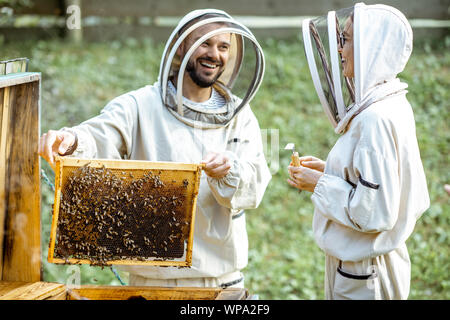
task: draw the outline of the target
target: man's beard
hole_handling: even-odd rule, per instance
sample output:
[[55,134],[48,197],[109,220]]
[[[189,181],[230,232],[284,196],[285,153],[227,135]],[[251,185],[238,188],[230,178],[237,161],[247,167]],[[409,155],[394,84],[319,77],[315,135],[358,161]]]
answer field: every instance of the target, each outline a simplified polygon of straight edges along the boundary
[[[224,69],[220,70],[214,78],[210,80],[210,79],[205,78],[198,74],[193,61],[189,59],[187,66],[186,65],[186,70],[195,84],[202,88],[206,88],[212,86],[222,74],[224,71]],[[201,60],[206,60],[210,62],[214,63],[216,62],[210,59],[204,58]]]

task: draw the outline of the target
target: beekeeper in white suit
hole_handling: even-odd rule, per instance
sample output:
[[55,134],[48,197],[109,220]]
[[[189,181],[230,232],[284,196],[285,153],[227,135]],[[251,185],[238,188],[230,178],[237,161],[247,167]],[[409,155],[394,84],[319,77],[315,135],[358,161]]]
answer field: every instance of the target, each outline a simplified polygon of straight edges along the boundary
[[[40,154],[53,166],[56,153],[86,158],[126,159],[194,163],[204,162],[206,166],[201,180],[196,213],[192,263],[191,268],[140,266],[119,266],[130,273],[130,285],[211,287],[245,286],[241,271],[248,263],[248,245],[244,209],[256,208],[259,204],[271,177],[264,155],[260,129],[257,120],[248,104],[258,89],[264,73],[264,58],[261,48],[251,32],[223,11],[209,9],[193,11],[183,18],[170,36],[163,53],[158,81],[154,85],[150,85],[115,98],[102,110],[101,114],[75,127],[48,132],[41,137]],[[238,76],[243,70],[253,76],[249,82],[240,81]],[[231,93],[231,88],[241,91],[241,99]],[[254,52],[254,56],[244,54],[245,45]],[[247,62],[247,55],[254,59]]]
[[401,12],[389,6],[358,4],[351,8],[329,12],[327,16],[305,21],[303,25],[303,36],[306,54],[313,81],[323,107],[336,132],[341,135],[327,157],[326,162],[311,156],[301,157],[301,167],[289,167],[289,184],[297,188],[313,192],[311,199],[315,207],[313,222],[313,230],[316,242],[326,255],[325,288],[326,299],[407,299],[410,288],[410,260],[405,242],[412,232],[417,220],[429,206],[429,198],[426,181],[418,146],[412,109],[406,97],[406,85],[396,77],[404,69],[412,50],[412,30],[407,20]]

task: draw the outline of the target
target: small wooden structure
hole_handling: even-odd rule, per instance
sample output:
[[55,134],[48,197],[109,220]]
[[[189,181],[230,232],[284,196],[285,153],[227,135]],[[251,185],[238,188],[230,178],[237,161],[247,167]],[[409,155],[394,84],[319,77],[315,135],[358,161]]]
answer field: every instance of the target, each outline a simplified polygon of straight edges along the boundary
[[41,280],[40,220],[40,183],[38,150],[39,132],[40,73],[15,73],[7,75],[0,76],[0,198],[0,280],[34,282]]
[[40,108],[40,85],[41,77],[39,73],[22,72],[0,76],[0,300],[38,300],[42,299],[73,300],[112,300],[135,299],[170,300],[186,300],[247,299],[249,295],[247,289],[231,288],[172,288],[150,287],[82,285],[77,288],[72,288],[64,284],[43,282],[41,271],[40,196],[40,166],[38,153]]

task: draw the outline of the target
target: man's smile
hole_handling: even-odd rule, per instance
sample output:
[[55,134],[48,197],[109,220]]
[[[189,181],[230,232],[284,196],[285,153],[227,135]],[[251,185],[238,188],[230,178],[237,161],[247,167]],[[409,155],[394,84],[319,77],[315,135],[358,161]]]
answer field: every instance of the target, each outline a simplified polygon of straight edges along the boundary
[[221,63],[213,62],[209,60],[201,59],[203,60],[199,60],[199,64],[204,67],[211,70],[214,70],[223,65]]

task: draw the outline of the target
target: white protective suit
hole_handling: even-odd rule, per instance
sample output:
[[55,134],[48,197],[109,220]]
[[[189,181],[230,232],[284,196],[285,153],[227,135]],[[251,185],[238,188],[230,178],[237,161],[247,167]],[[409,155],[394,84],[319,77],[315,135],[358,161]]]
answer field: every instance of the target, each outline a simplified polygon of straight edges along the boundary
[[395,76],[404,69],[412,50],[412,30],[406,18],[397,9],[382,5],[365,5],[361,3],[355,6],[353,29],[355,76],[354,80],[355,100],[336,120],[335,131],[342,134],[327,157],[324,174],[319,180],[311,198],[315,206],[313,229],[316,242],[326,254],[325,290],[327,299],[406,299],[409,293],[410,279],[410,261],[405,242],[413,231],[416,221],[429,206],[429,198],[426,181],[418,146],[412,109],[406,97],[406,85]]
[[[237,113],[234,111],[242,100],[231,94],[222,84],[222,92],[226,93],[227,106],[219,108],[220,113],[233,116],[229,119],[226,116],[219,119],[216,118],[213,109],[198,110],[198,105],[194,111],[184,105],[184,114],[192,117],[189,119],[178,114],[174,116],[177,104],[169,105],[162,102],[161,73],[158,82],[115,98],[101,111],[101,114],[73,128],[64,128],[77,133],[78,147],[72,155],[79,158],[132,159],[132,160],[173,161],[173,162],[200,163],[208,151],[224,152],[230,159],[232,166],[228,174],[220,179],[207,177],[203,172],[197,202],[194,233],[192,267],[116,266],[121,269],[130,273],[130,284],[138,285],[159,285],[159,286],[221,286],[224,282],[233,282],[241,276],[240,270],[248,264],[248,239],[247,239],[245,216],[243,210],[256,208],[260,203],[271,176],[263,152],[260,128],[258,122],[250,107],[247,103]],[[193,125],[193,119],[211,120],[215,123],[210,128]],[[171,94],[167,89],[169,102],[177,101],[172,91]],[[202,12],[194,11],[190,16],[199,16]],[[220,120],[226,118],[228,122],[221,124]]]

